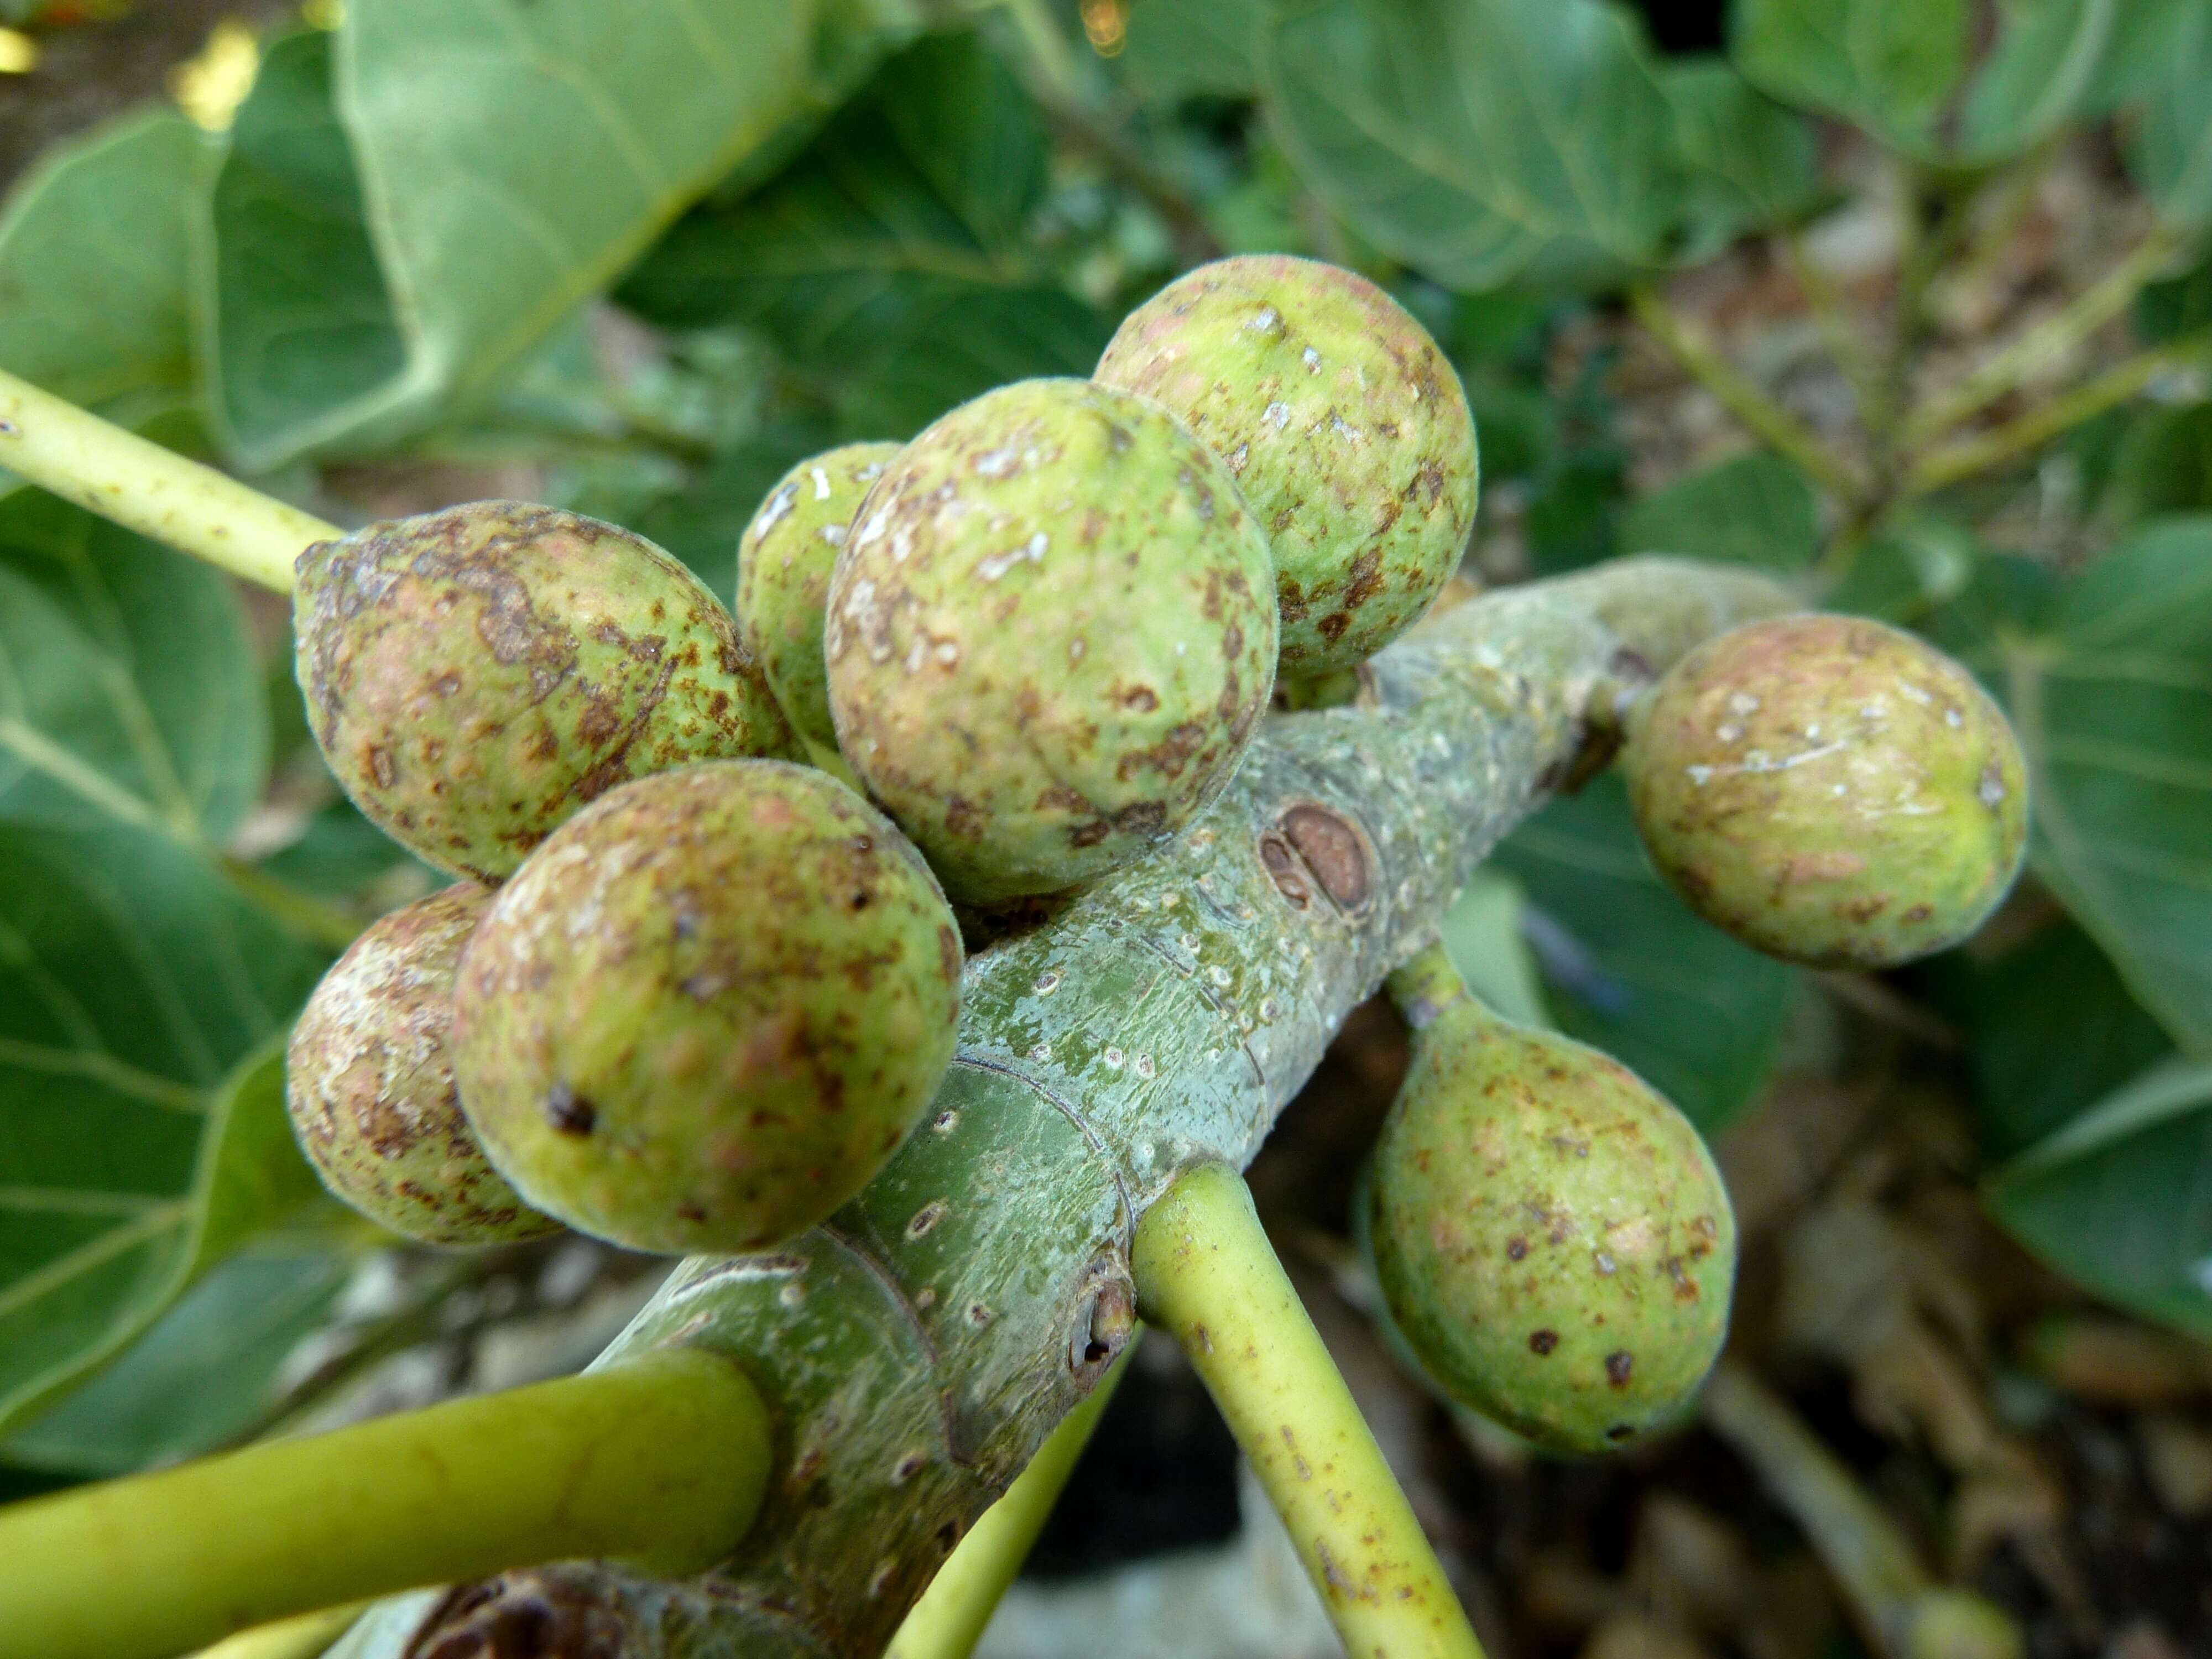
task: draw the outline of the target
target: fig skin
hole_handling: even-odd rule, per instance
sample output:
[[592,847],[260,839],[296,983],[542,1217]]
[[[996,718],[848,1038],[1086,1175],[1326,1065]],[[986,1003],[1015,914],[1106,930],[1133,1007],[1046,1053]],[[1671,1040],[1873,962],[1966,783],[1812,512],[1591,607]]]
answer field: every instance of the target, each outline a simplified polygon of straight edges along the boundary
[[909,443],[870,490],[836,566],[824,634],[830,696],[841,751],[871,794],[921,847],[954,899],[980,904],[1056,891],[1103,874],[1171,836],[1218,794],[1248,744],[1272,692],[1278,625],[1267,543],[1224,465],[1164,408],[1129,392],[1066,379],[1018,381],[952,410]]
[[1670,1104],[1612,1058],[1561,1036],[1509,1024],[1462,991],[1415,1036],[1413,1063],[1376,1143],[1368,1217],[1378,1279],[1395,1327],[1430,1374],[1453,1398],[1550,1449],[1580,1454],[1619,1450],[1674,1417],[1703,1382],[1725,1340],[1736,1255],[1735,1219],[1716,1166],[1694,1127]]
[[495,884],[567,816],[623,781],[707,757],[797,755],[796,740],[730,618],[704,585],[675,558],[629,532],[565,511],[509,501],[481,501],[380,525],[307,549],[297,562],[295,670],[315,735],[336,777],[367,817],[419,856],[445,870]]
[[1474,521],[1480,473],[1475,425],[1455,368],[1421,324],[1366,277],[1324,263],[1279,255],[1242,255],[1205,264],[1177,278],[1127,318],[1101,357],[1097,379],[1160,400],[1224,459],[1271,541],[1282,616],[1280,676],[1298,681],[1352,668],[1395,638],[1425,613],[1458,567]]
[[463,947],[490,903],[488,890],[464,882],[387,915],[362,933],[324,976],[294,1026],[287,1054],[286,1103],[299,1144],[331,1191],[362,1214],[416,1241],[448,1247],[514,1243],[559,1231],[561,1224],[531,1209],[486,1158],[460,1108],[450,1055],[454,979]]
[[1712,639],[1684,657],[1631,714],[1622,761],[1639,830],[1655,867],[1705,920],[1769,955],[1814,967],[1888,968],[1950,946],[1973,933],[2008,892],[2023,861],[2028,818],[2027,778],[2019,744],[2003,714],[1964,668],[1915,635],[1865,618],[1808,613],[1751,623]]
[[469,1116],[493,1162],[534,1205],[583,1231],[641,1250],[738,1252],[770,1247],[824,1219],[886,1161],[934,1093],[953,1053],[962,955],[952,915],[925,864],[884,817],[827,774],[778,761],[708,762],[623,785],[562,826],[499,893],[464,957],[456,996],[456,1066]]
[[823,615],[835,563],[860,501],[902,446],[894,442],[860,442],[836,447],[793,466],[769,493],[741,538],[738,567],[737,614],[745,648],[761,665],[786,716],[803,738],[833,750],[837,739],[830,707],[823,648]]

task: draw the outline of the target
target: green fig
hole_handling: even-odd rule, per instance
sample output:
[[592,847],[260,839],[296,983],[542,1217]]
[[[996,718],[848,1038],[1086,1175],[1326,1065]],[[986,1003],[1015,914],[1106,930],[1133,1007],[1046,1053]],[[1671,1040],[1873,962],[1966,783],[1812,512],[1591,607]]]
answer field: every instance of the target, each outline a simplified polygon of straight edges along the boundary
[[625,780],[707,757],[796,755],[795,741],[763,677],[714,596],[684,565],[638,536],[575,514],[510,501],[481,501],[379,526],[308,548],[297,561],[296,670],[313,732],[337,780],[368,817],[423,859],[444,869],[495,884],[573,811]]
[[1096,378],[1159,400],[1224,458],[1271,541],[1282,618],[1279,674],[1287,680],[1309,680],[1355,666],[1410,627],[1431,605],[1460,563],[1474,522],[1480,471],[1474,422],[1455,371],[1428,331],[1388,294],[1354,271],[1280,254],[1223,258],[1186,273],[1130,313],[1104,351]]
[[467,1114],[494,1163],[535,1206],[585,1231],[640,1250],[737,1252],[769,1247],[824,1219],[882,1166],[933,1096],[951,1058],[959,1000],[961,950],[952,915],[924,862],[884,817],[827,774],[782,762],[708,762],[622,785],[560,827],[501,890],[465,954],[456,994],[455,1065]]
[[1735,1221],[1720,1176],[1697,1131],[1674,1107],[1611,1057],[1554,1033],[1512,1025],[1482,1006],[1433,952],[1415,967],[1431,987],[1415,1004],[1413,1064],[1376,1143],[1368,1216],[1377,1277],[1395,1324],[1434,1379],[1458,1401],[1553,1450],[1588,1453],[1617,1449],[1676,1415],[1714,1364],[1726,1334],[1735,1259]]
[[287,1055],[286,1091],[289,1112],[301,1146],[331,1191],[363,1214],[412,1239],[442,1245],[491,1245],[557,1231],[561,1224],[530,1208],[487,1159],[460,1109],[450,1049],[455,973],[464,945],[489,904],[489,893],[464,882],[385,916],[361,935],[323,977],[293,1028]]
[[1631,713],[1622,759],[1638,824],[1655,867],[1704,919],[1765,953],[1813,966],[1889,967],[1947,947],[1972,934],[2004,896],[2021,868],[2027,830],[2027,779],[2020,745],[2004,715],[1967,671],[1915,635],[1866,618],[1807,613],[1752,622],[1689,652]]
[[738,552],[737,615],[744,645],[764,671],[776,699],[797,731],[811,742],[834,750],[837,741],[829,702],[823,647],[823,615],[831,574],[855,512],[867,490],[903,446],[891,441],[844,445],[797,464],[776,483],[743,534]]
[[830,699],[842,752],[867,789],[922,849],[955,899],[982,903],[1066,889],[1122,864],[1178,830],[1224,787],[1268,702],[1277,649],[1277,621],[1266,541],[1225,466],[1177,419],[1148,399],[1084,380],[1038,379],[995,390],[945,415],[907,446],[871,489],[836,564],[825,631]]

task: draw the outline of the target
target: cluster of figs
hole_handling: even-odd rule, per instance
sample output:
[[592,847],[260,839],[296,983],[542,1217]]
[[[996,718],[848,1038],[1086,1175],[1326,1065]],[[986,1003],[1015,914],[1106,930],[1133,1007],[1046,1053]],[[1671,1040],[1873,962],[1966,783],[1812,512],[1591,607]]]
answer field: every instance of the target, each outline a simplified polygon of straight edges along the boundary
[[[457,884],[382,918],[333,965],[296,1024],[287,1097],[300,1142],[335,1193],[380,1223],[440,1246],[503,1243],[568,1227],[647,1252],[766,1249],[822,1221],[872,1177],[921,1115],[952,1058],[967,921],[1087,883],[1170,840],[1221,793],[1278,691],[1328,685],[1408,628],[1444,590],[1470,538],[1479,485],[1474,422],[1449,360],[1397,301],[1356,273],[1288,257],[1237,257],[1187,273],[1127,318],[1091,378],[1022,380],[957,407],[907,443],[854,443],[799,463],[771,489],[739,543],[736,619],[683,563],[624,529],[546,507],[491,501],[378,525],[307,550],[297,563],[297,673],[324,756],[364,814]],[[1417,1061],[1378,1148],[1370,1216],[1376,1266],[1398,1328],[1448,1390],[1551,1444],[1604,1449],[1659,1419],[1705,1372],[1724,1326],[1734,1247],[1726,1198],[1695,1130],[1630,1073],[1560,1036],[1507,1026],[1459,989],[1424,1003]],[[1961,937],[1996,902],[2019,860],[2022,781],[2004,721],[1960,671],[1911,637],[1871,623],[1801,616],[1740,629],[1688,659],[1632,713],[1626,756],[1656,863],[1703,914],[1765,949],[1819,962],[1886,963]]]

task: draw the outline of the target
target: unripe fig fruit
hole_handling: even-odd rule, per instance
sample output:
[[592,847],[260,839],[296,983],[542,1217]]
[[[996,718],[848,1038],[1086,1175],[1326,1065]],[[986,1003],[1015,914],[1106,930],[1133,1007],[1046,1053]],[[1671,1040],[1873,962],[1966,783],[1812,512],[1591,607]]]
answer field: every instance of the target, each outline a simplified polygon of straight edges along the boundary
[[1182,827],[1224,787],[1269,700],[1278,624],[1266,541],[1224,465],[1174,416],[1146,398],[1078,380],[1035,380],[999,388],[947,414],[907,446],[871,489],[836,566],[825,633],[830,697],[842,752],[870,792],[918,843],[954,897],[981,903],[1060,890],[1112,869]]
[[491,883],[502,878],[572,811],[625,780],[708,757],[796,754],[795,741],[762,675],[713,593],[674,558],[625,530],[564,511],[508,501],[481,501],[379,526],[307,549],[297,562],[296,671],[316,737],[337,780],[368,817],[429,863]]
[[666,1252],[751,1250],[772,1245],[825,1218],[881,1167],[933,1094],[953,1053],[962,955],[953,917],[924,863],[886,819],[827,774],[781,762],[707,762],[621,786],[559,828],[501,890],[464,958],[456,997],[456,1065],[469,1116],[494,1162],[532,1203],[583,1231],[635,1249]]
[[386,915],[362,933],[323,977],[294,1027],[287,1054],[287,1104],[299,1144],[331,1191],[363,1214],[411,1238],[447,1246],[506,1243],[557,1231],[561,1224],[529,1208],[486,1158],[459,1104],[450,1047],[456,967],[464,945],[490,903],[487,890],[464,882]]
[[856,510],[872,484],[903,446],[890,442],[862,442],[832,449],[793,466],[770,491],[741,538],[738,564],[737,615],[745,647],[761,665],[784,713],[801,735],[827,748],[836,748],[836,737],[829,702],[823,645],[823,615],[831,574]]
[[1271,541],[1282,618],[1280,674],[1301,680],[1355,666],[1412,625],[1437,596],[1460,562],[1474,524],[1480,479],[1475,427],[1456,373],[1429,333],[1391,297],[1360,275],[1326,264],[1275,254],[1230,257],[1185,273],[1128,316],[1104,351],[1096,378],[1156,398],[1182,417],[1225,460]]
[[1655,867],[1703,918],[1765,953],[1813,966],[1888,967],[1949,946],[1972,933],[2008,891],[2021,864],[2027,824],[2027,782],[2020,746],[2004,715],[1966,671],[1917,636],[1865,618],[1804,614],[1753,622],[1711,640],[1684,656],[1631,715],[1622,759],[1638,827]]
[[1555,1034],[1511,1025],[1462,989],[1416,1033],[1412,1067],[1377,1140],[1370,1215],[1377,1276],[1394,1322],[1433,1378],[1456,1399],[1549,1449],[1581,1453],[1618,1449],[1676,1413],[1710,1370],[1725,1337],[1735,1259],[1735,1221],[1719,1175],[1696,1129],[1641,1079],[1607,1055]]

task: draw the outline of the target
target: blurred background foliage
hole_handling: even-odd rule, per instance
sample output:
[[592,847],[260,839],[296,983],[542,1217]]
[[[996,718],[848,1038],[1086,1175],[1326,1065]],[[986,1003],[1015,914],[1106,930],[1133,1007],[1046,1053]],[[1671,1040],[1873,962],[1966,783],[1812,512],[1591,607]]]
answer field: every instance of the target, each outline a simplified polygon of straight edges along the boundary
[[[1022,375],[1087,374],[1116,319],[1180,269],[1226,252],[1299,251],[1385,282],[1444,343],[1476,408],[1486,477],[1467,574],[1504,583],[1651,549],[1771,567],[1819,602],[1920,627],[1979,672],[2019,725],[2034,766],[2033,875],[1980,940],[1896,976],[1804,975],[1699,927],[1650,873],[1610,777],[1548,807],[1509,842],[1446,926],[1451,951],[1498,1001],[1620,1054],[1719,1138],[1748,1222],[1742,1348],[1852,1384],[1864,1409],[1830,1424],[1967,1569],[1996,1559],[2075,1652],[2100,1595],[2042,1497],[2087,1453],[2031,1449],[2068,1396],[2108,1405],[2094,1341],[2212,1338],[2212,13],[2198,0],[1759,0],[1641,11],[1603,0],[337,0],[231,6],[0,0],[0,365],[348,524],[489,494],[540,499],[629,524],[676,551],[728,599],[738,531],[782,469],[833,441],[907,435],[966,397]],[[272,1047],[319,969],[361,924],[433,882],[355,815],[319,765],[292,684],[283,607],[42,495],[0,482],[0,1492],[122,1471],[353,1407],[579,1364],[646,1270],[580,1243],[459,1260],[398,1249],[322,1198],[289,1146]],[[1395,1036],[1360,1020],[1304,1102],[1259,1174],[1274,1215],[1341,1282],[1346,1173],[1391,1090]],[[527,1358],[485,1358],[479,1336],[570,1310]],[[1845,1340],[1805,1314],[1821,1286],[1883,1316]],[[2212,1510],[2212,1430],[2159,1418],[2203,1475],[2192,1516]]]

